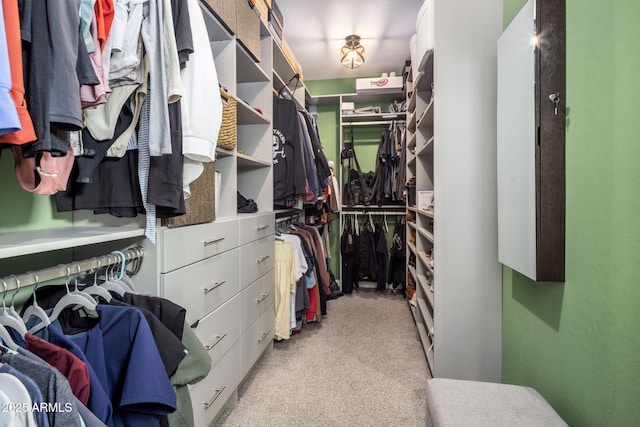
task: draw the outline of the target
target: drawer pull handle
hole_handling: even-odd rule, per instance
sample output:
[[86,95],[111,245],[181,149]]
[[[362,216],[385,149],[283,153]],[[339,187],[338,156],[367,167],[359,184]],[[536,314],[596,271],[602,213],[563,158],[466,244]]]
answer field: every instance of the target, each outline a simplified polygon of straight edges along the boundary
[[267,229],[269,226],[270,225],[265,225],[263,226],[257,227],[257,230],[260,231]]
[[261,337],[257,339],[258,343],[260,343],[269,335],[270,331],[266,331],[268,332],[263,332]]
[[215,239],[206,241],[203,242],[203,243],[205,247],[209,246],[222,241],[226,239],[226,237],[223,237]]
[[263,257],[260,259],[256,261],[259,263],[261,263],[267,260],[267,259],[271,256],[267,255]]
[[227,333],[224,334],[220,336],[216,336],[216,340],[211,344],[207,345],[206,348],[208,351],[212,349],[223,339],[227,336]]
[[257,299],[257,302],[260,303],[264,301],[270,294],[262,294],[260,298]]
[[212,399],[207,402],[204,403],[205,407],[205,410],[209,409],[214,403],[216,399],[217,399],[224,390],[226,387],[227,386],[223,386],[219,389],[216,389],[215,392],[216,392]]
[[207,288],[204,289],[204,293],[207,294],[225,283],[226,283],[226,280],[224,280],[220,282],[215,282],[211,287]]

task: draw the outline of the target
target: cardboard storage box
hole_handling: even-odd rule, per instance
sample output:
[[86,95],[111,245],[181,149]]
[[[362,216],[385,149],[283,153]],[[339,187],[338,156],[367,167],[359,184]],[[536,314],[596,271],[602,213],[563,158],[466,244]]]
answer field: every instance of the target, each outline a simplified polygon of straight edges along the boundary
[[236,34],[237,16],[237,8],[236,1],[224,0],[205,0],[205,2],[209,8],[219,19],[231,34]]
[[239,42],[256,61],[260,62],[260,22],[259,11],[252,6],[247,0],[205,0],[205,3],[208,7],[226,28],[231,34],[235,34]]
[[269,7],[270,2],[266,3],[268,2],[265,0],[256,0],[255,3],[255,8],[259,13],[259,15],[262,21],[268,26],[268,21],[270,6]]
[[239,42],[256,61],[260,62],[260,19],[257,11],[252,8],[248,1],[244,0],[236,0],[236,31],[236,35]]

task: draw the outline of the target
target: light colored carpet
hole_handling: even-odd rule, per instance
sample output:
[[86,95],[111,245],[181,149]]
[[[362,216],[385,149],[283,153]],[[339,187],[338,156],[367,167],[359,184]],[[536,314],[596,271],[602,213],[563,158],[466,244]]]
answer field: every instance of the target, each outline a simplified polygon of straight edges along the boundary
[[426,422],[426,399],[425,384],[429,374],[423,350],[417,338],[415,325],[406,300],[399,295],[389,294],[383,295],[368,291],[361,291],[328,302],[328,315],[319,323],[305,325],[301,334],[293,336],[290,340],[275,343],[274,351],[263,356],[240,389],[237,407],[223,414],[218,422],[220,426],[371,426],[424,426]]

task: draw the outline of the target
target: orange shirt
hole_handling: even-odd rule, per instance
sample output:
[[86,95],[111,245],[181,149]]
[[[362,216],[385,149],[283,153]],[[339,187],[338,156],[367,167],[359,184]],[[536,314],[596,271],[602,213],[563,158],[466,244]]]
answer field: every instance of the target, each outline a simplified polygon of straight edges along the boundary
[[103,50],[110,31],[111,26],[114,18],[115,10],[114,0],[97,0],[95,4],[94,9],[96,15],[97,33],[101,51]]

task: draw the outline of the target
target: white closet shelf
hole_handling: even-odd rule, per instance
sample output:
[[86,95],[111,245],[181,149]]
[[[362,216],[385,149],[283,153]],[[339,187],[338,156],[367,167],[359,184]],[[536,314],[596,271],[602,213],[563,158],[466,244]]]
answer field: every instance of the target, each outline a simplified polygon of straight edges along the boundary
[[411,313],[414,319],[414,323],[416,320],[416,307],[410,303],[411,300],[408,299],[407,302],[408,305]]
[[413,113],[415,110],[417,101],[417,91],[414,87],[414,90],[412,91],[408,101],[407,110],[408,112]]
[[237,83],[256,82],[270,82],[270,76],[261,68],[260,63],[256,62],[240,44],[236,44],[236,54],[237,64],[236,68],[237,72]]
[[425,53],[423,60],[424,61],[420,64],[418,76],[414,80],[414,88],[417,88],[419,90],[427,90],[431,89],[431,84],[434,78],[433,71],[434,70],[433,63],[433,50],[430,50]]
[[418,275],[415,267],[411,265],[409,265],[409,271],[415,282],[416,281],[418,280]]
[[433,269],[429,264],[429,259],[424,252],[419,252],[418,255],[418,257],[421,261],[427,270],[433,275],[434,273]]
[[424,319],[426,328],[427,328],[427,334],[434,326],[434,322],[425,300],[419,297],[417,299],[417,304]]
[[281,47],[273,37],[273,69],[278,75],[287,80],[288,80],[296,74],[296,72],[291,64],[284,54]]
[[270,167],[272,160],[263,160],[253,157],[239,153],[237,155],[237,161],[238,167],[245,168],[255,168]]
[[429,281],[425,275],[421,274],[417,275],[417,280],[420,285],[421,286],[423,291],[430,306],[431,307],[435,306],[434,305],[433,296],[433,292],[429,283]]
[[425,145],[418,150],[416,154],[417,156],[426,155],[433,155],[434,137],[432,137],[427,141],[426,141]]
[[350,114],[342,115],[342,119],[343,125],[349,125],[354,123],[367,122],[380,122],[383,124],[389,121],[394,120],[406,120],[406,112],[386,112],[384,113],[358,114]]
[[417,213],[433,219],[434,217],[434,212],[432,208],[432,210],[418,209],[413,208]]
[[418,233],[424,237],[428,240],[433,243],[433,233],[426,229],[422,228],[418,228]]
[[432,127],[434,118],[433,111],[433,106],[434,100],[432,98],[425,110],[417,122],[417,128]]
[[230,157],[233,156],[233,151],[227,150],[220,147],[216,147],[216,158]]
[[0,259],[64,249],[131,238],[139,237],[144,235],[144,229],[137,227],[73,227],[54,229],[36,230],[16,232],[0,233]]
[[409,114],[409,116],[407,122],[407,129],[410,133],[414,134],[416,130],[417,119],[416,118],[416,112],[414,111]]
[[238,98],[237,101],[237,121],[238,125],[253,124],[269,124],[270,120],[261,114],[243,100]]
[[408,220],[407,225],[415,230],[417,229],[417,225],[413,222],[409,221]]
[[408,246],[411,252],[415,255],[417,255],[417,250],[415,245],[411,243],[407,243]]
[[233,37],[221,23],[215,17],[213,13],[205,2],[199,2],[201,8],[206,19],[204,19],[208,35],[210,41],[229,41],[233,39]]
[[407,157],[407,166],[408,166],[413,170],[411,171],[415,171],[416,162],[417,156],[415,153],[409,153]]
[[[428,330],[425,324],[420,321],[417,321],[416,324],[425,355],[426,355],[430,371],[433,373],[434,368],[433,361],[433,354],[430,348],[431,344],[431,340],[428,334]],[[421,316],[417,312],[416,316]]]

